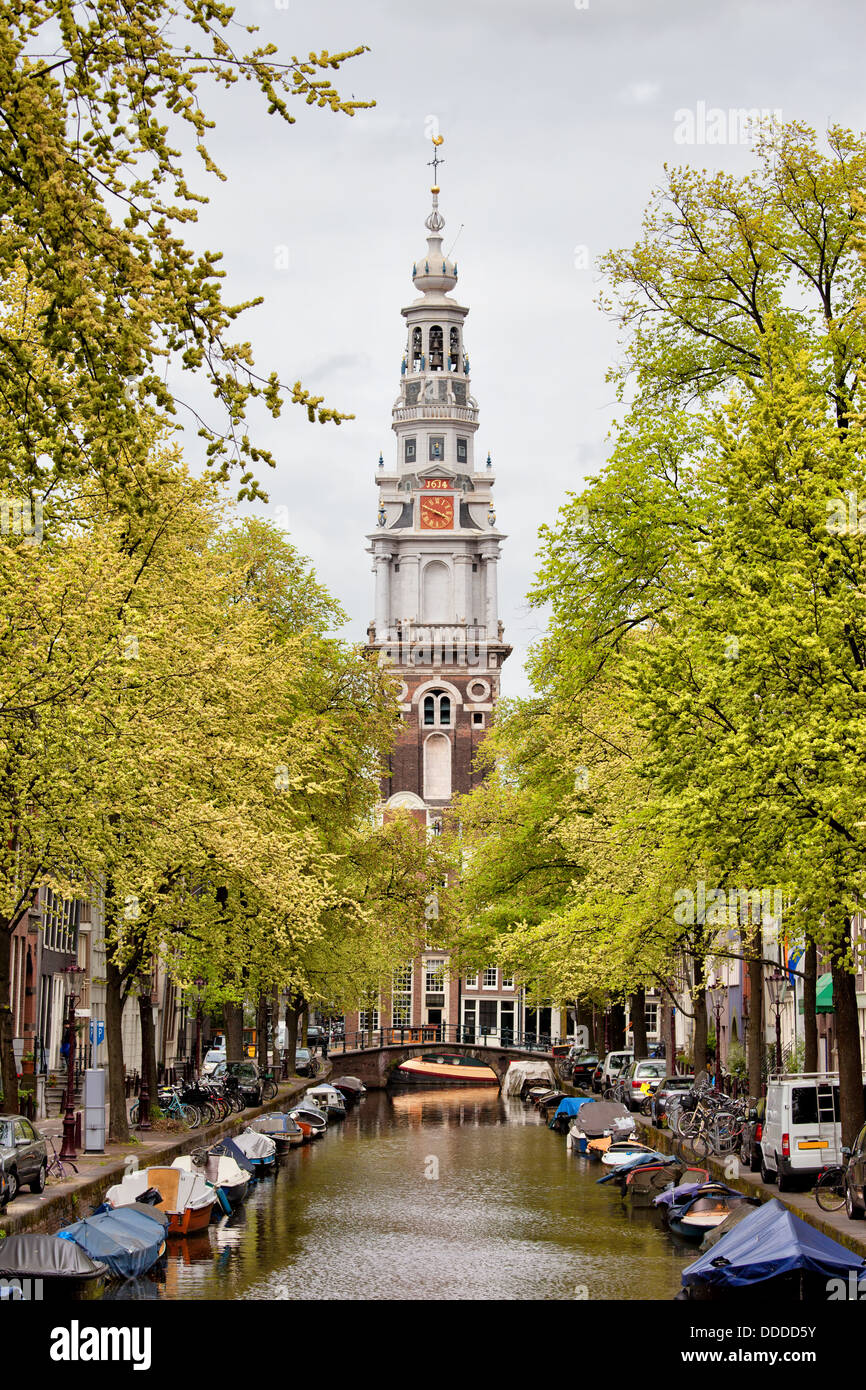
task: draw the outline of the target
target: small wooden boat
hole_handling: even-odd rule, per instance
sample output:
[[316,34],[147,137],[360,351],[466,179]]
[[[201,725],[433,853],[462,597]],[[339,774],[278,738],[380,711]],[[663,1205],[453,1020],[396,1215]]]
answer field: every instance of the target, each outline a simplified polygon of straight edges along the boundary
[[680,1237],[691,1242],[700,1243],[708,1232],[723,1223],[734,1208],[747,1200],[746,1196],[721,1184],[704,1184],[683,1203],[672,1206],[668,1222],[669,1228]]
[[624,1199],[631,1202],[632,1206],[650,1206],[657,1195],[675,1185],[683,1171],[683,1162],[674,1156],[662,1162],[642,1164],[626,1173],[622,1191]]
[[230,1157],[247,1177],[251,1185],[257,1181],[257,1170],[238,1146],[232,1138],[226,1137],[215,1144],[208,1150],[209,1156],[222,1157]]
[[105,1201],[112,1208],[128,1206],[137,1201],[142,1194],[153,1188],[160,1193],[160,1201],[152,1204],[169,1217],[168,1232],[169,1237],[180,1236],[205,1229],[210,1221],[217,1194],[200,1175],[174,1167],[160,1167],[156,1166],[125,1175],[121,1182],[111,1187],[106,1194]]
[[10,1291],[17,1287],[22,1298],[28,1300],[66,1301],[100,1298],[110,1273],[108,1265],[103,1261],[92,1257],[76,1243],[58,1236],[25,1233],[9,1236],[0,1243],[0,1277]]
[[409,1058],[394,1070],[392,1077],[395,1084],[406,1084],[491,1085],[499,1087],[499,1080],[492,1068],[474,1058],[462,1054],[430,1053]]
[[277,1144],[277,1154],[286,1153],[290,1148],[300,1146],[304,1141],[304,1132],[288,1112],[273,1112],[253,1119],[247,1127],[270,1136]]
[[327,1116],[316,1106],[311,1103],[302,1103],[289,1112],[292,1119],[300,1124],[304,1122],[308,1124],[317,1132],[324,1133],[328,1123]]
[[639,1141],[631,1140],[613,1140],[606,1148],[601,1156],[602,1163],[607,1166],[615,1167],[631,1158],[649,1155],[656,1155],[656,1151]]

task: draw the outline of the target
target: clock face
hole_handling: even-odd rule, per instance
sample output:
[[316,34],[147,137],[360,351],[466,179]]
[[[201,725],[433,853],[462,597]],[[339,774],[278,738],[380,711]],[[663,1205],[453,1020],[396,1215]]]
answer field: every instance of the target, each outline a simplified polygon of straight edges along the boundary
[[420,526],[425,529],[448,529],[453,528],[454,520],[454,502],[452,497],[436,496],[422,496],[420,500]]

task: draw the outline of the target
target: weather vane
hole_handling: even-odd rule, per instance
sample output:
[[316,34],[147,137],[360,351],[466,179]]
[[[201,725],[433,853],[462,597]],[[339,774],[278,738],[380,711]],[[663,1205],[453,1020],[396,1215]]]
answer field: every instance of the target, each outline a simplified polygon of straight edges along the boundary
[[428,161],[428,167],[434,167],[434,183],[431,189],[433,197],[433,205],[431,213],[425,221],[425,226],[434,234],[439,234],[446,223],[438,210],[438,196],[439,192],[438,177],[438,166],[445,161],[439,157],[438,151],[445,138],[440,135],[433,135],[432,140],[434,147],[434,157],[432,161]]

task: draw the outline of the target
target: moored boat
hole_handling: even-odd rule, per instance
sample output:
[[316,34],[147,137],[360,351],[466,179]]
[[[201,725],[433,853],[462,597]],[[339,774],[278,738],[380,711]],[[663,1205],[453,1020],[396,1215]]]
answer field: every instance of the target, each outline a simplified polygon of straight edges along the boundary
[[708,1231],[721,1224],[735,1207],[749,1200],[745,1195],[720,1183],[708,1183],[698,1188],[696,1192],[680,1203],[675,1203],[671,1208],[668,1220],[669,1228],[681,1238],[698,1244]]
[[277,1147],[272,1138],[248,1128],[235,1138],[235,1143],[257,1170],[261,1172],[267,1172],[273,1169],[275,1163]]
[[623,1189],[623,1197],[635,1206],[649,1206],[658,1194],[674,1186],[683,1170],[683,1162],[674,1156],[657,1163],[648,1163],[635,1167],[627,1173]]
[[367,1088],[364,1083],[355,1077],[347,1076],[340,1076],[331,1079],[331,1084],[342,1094],[347,1105],[352,1105],[358,1102],[367,1092]]
[[291,1116],[288,1112],[271,1112],[250,1122],[248,1127],[265,1134],[274,1139],[278,1144],[277,1153],[286,1152],[289,1148],[301,1145],[304,1141],[304,1133],[301,1127]]
[[195,1155],[182,1155],[174,1159],[172,1165],[186,1172],[199,1174],[217,1193],[221,1207],[226,1214],[241,1203],[247,1195],[250,1183],[250,1173],[241,1168],[235,1157],[207,1151],[203,1154],[196,1150],[196,1155],[201,1155],[203,1161],[197,1163]]
[[112,1277],[122,1280],[139,1277],[151,1270],[165,1252],[168,1218],[156,1208],[134,1205],[98,1212],[61,1229],[57,1234],[60,1239],[73,1242],[91,1258],[106,1265]]
[[[615,1141],[631,1137],[636,1127],[635,1122],[624,1104],[619,1102],[605,1101],[594,1101],[581,1107],[570,1126],[567,1141],[569,1146],[590,1157],[601,1157],[601,1153]],[[610,1142],[601,1143],[602,1139]]]
[[650,1156],[664,1160],[665,1156],[660,1154],[649,1146],[633,1139],[612,1141],[601,1156],[601,1161],[605,1166],[616,1167],[633,1158]]
[[103,1291],[110,1272],[107,1264],[88,1255],[79,1245],[55,1235],[29,1234],[25,1233],[10,1236],[0,1242],[0,1276],[10,1290],[16,1287],[8,1281],[19,1281],[22,1296],[64,1301],[75,1299],[98,1298]]
[[201,1176],[173,1167],[151,1167],[124,1176],[121,1182],[110,1188],[106,1194],[106,1203],[113,1208],[127,1206],[137,1201],[142,1194],[152,1187],[160,1193],[160,1201],[153,1205],[169,1217],[168,1236],[181,1236],[206,1228],[209,1223],[217,1194]]
[[394,1084],[408,1084],[489,1085],[498,1087],[500,1081],[492,1068],[474,1058],[460,1054],[438,1053],[429,1053],[410,1058],[398,1066],[392,1074]]
[[329,1117],[335,1119],[344,1119],[346,1114],[346,1102],[341,1092],[327,1082],[308,1089],[306,1096],[311,1099],[317,1104],[324,1107]]

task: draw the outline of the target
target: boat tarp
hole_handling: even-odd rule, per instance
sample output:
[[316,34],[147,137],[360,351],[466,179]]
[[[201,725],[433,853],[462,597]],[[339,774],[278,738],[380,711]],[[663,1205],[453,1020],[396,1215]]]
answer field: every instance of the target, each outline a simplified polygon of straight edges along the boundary
[[[667,1206],[682,1205],[707,1185],[705,1181],[681,1183],[667,1192],[663,1193],[654,1201],[654,1205]],[[736,1190],[724,1184],[712,1184],[715,1190],[723,1189],[727,1192],[739,1195]]]
[[56,1235],[20,1234],[9,1236],[0,1243],[0,1276],[11,1277],[89,1279],[108,1273],[107,1267],[103,1261],[93,1259],[78,1245]]
[[115,1277],[123,1279],[138,1276],[147,1272],[159,1257],[164,1241],[164,1232],[159,1225],[139,1212],[127,1208],[85,1218],[65,1228],[58,1233],[61,1238],[78,1246],[92,1258],[103,1262]]
[[237,1136],[236,1142],[238,1146],[247,1156],[251,1160],[261,1160],[272,1158],[276,1151],[276,1146],[273,1140],[266,1135],[247,1130]]
[[561,1115],[570,1117],[576,1115],[582,1106],[593,1103],[592,1098],[565,1097],[558,1105],[554,1118],[560,1117]]
[[608,1101],[594,1101],[581,1109],[575,1127],[588,1136],[600,1136],[619,1127],[624,1121],[629,1121],[634,1128],[634,1123],[625,1105],[620,1102]]
[[846,1277],[850,1269],[862,1274],[866,1269],[866,1261],[808,1224],[775,1198],[755,1209],[713,1247],[701,1255],[698,1260],[683,1271],[682,1280],[684,1286],[700,1283],[721,1287],[744,1287],[792,1272],[809,1271],[827,1277]]
[[344,1086],[355,1091],[363,1091],[365,1088],[364,1083],[358,1078],[350,1076],[340,1076],[333,1079],[331,1084],[336,1087]]
[[501,1093],[505,1096],[519,1096],[524,1085],[528,1081],[535,1081],[541,1084],[548,1084],[552,1089],[555,1085],[555,1077],[551,1065],[543,1061],[527,1060],[516,1060],[511,1062],[506,1073]]

